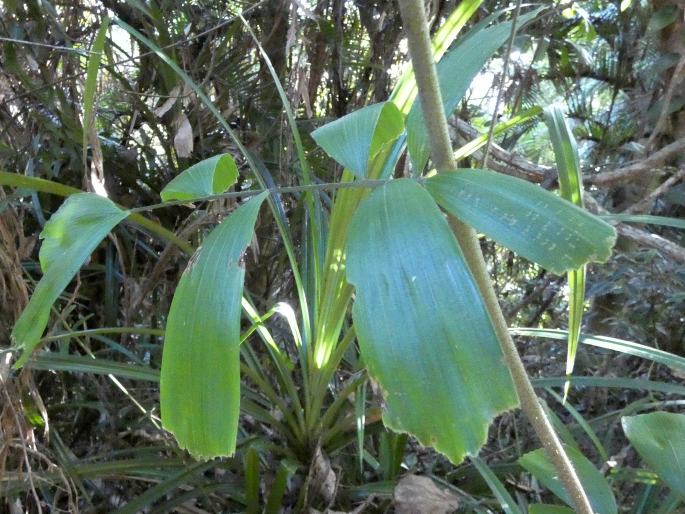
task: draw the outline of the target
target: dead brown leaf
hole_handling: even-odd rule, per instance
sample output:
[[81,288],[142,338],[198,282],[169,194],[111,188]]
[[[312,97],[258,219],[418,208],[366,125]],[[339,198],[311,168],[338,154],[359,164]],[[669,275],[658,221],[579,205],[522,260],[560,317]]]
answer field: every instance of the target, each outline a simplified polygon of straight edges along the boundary
[[187,116],[182,112],[174,119],[174,126],[178,129],[174,137],[174,144],[178,157],[184,158],[189,157],[193,150],[193,131]]
[[394,498],[396,513],[401,514],[446,514],[454,511],[460,506],[459,498],[453,493],[443,488],[438,487],[433,480],[425,476],[407,475],[400,480],[395,488],[393,496]]

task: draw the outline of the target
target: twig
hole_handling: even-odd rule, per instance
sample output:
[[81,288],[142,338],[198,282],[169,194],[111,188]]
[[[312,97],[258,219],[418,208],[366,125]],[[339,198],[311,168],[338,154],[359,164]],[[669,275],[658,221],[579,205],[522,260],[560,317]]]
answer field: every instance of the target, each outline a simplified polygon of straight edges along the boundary
[[667,192],[672,186],[676,184],[685,177],[685,167],[683,167],[665,181],[641,200],[634,204],[624,211],[625,214],[639,213],[649,208],[651,203],[658,197]]
[[637,177],[644,173],[660,166],[667,160],[675,156],[685,150],[685,138],[673,142],[657,151],[645,159],[618,169],[584,177],[584,183],[589,184],[605,186],[619,181],[632,179]]
[[[450,223],[480,290],[491,318],[517,391],[522,408],[545,448],[562,482],[569,493],[576,507],[576,511],[582,514],[594,514],[578,477],[536,395],[510,334],[492,285],[477,237],[473,229],[451,217]],[[422,109],[432,147],[432,158],[437,169],[455,169],[454,161],[435,68],[425,14],[423,0],[398,0],[407,36],[410,54],[416,77]]]
[[[621,223],[616,226],[617,232],[622,236],[632,240],[639,244],[653,248],[657,250],[661,253],[685,265],[685,248],[662,237],[644,230],[636,228],[625,223]],[[590,195],[585,195],[584,198],[586,208],[593,213],[604,214],[610,213],[605,209]]]
[[88,50],[69,47],[36,42],[32,41],[19,39],[0,36],[0,41],[24,45],[35,46],[52,49],[60,51],[70,52],[77,53],[81,55],[88,55],[94,53]]

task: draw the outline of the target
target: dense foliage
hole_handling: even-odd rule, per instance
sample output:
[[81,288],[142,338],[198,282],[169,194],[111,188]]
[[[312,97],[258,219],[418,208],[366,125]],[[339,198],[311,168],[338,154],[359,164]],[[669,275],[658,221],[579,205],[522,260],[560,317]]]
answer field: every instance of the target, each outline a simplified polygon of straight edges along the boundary
[[[488,167],[500,173],[491,187],[505,206],[512,191],[535,195],[541,189],[503,175],[538,184],[571,200],[552,114],[541,109],[557,103],[577,142],[587,209],[615,224],[619,239],[609,262],[583,267],[584,297],[571,270],[590,260],[582,253],[565,263],[553,250],[539,256],[520,233],[501,238],[496,218],[479,226],[481,206],[450,201],[482,176],[441,174],[425,181],[429,194],[408,180],[377,190],[399,199],[392,211],[375,193],[368,198],[335,185],[354,178],[417,177],[428,159],[429,145],[419,135],[406,141],[412,152],[392,162],[390,147],[421,115],[402,111],[401,79],[408,56],[399,9],[392,1],[122,2],[4,2],[0,7],[0,315],[0,508],[9,511],[280,511],[320,509],[414,512],[562,512],[539,506],[567,501],[525,418],[511,409],[495,419],[480,455],[460,464],[383,425],[381,411],[400,413],[390,426],[426,426],[432,414],[390,396],[380,388],[390,382],[369,335],[374,324],[388,324],[387,339],[404,345],[406,316],[372,295],[384,285],[383,270],[407,268],[403,243],[413,240],[428,270],[442,253],[454,257],[452,247],[433,248],[429,234],[444,229],[436,204],[485,233],[480,241],[498,297],[531,377],[599,512],[674,512],[684,500],[681,402],[685,369],[685,255],[682,218],[685,207],[685,95],[684,8],[676,1],[579,1],[518,10],[502,1],[427,2],[437,53],[451,49],[440,72],[453,86],[449,133],[463,168]],[[223,433],[236,455],[206,462],[194,460],[161,425],[172,430],[182,447],[192,448],[197,431],[183,422],[208,412],[195,405],[192,384],[178,382],[162,405],[187,393],[180,419],[160,420],[160,370],[165,339],[168,346],[184,347],[181,314],[196,309],[201,315],[193,345],[220,344],[223,332],[240,341],[230,379],[216,378],[217,395],[241,388],[238,433]],[[358,288],[352,323],[349,286],[342,267],[319,285],[317,262],[338,265],[326,228],[352,225],[347,279]],[[487,415],[513,407],[492,369],[468,369],[466,382],[492,378]],[[567,336],[577,316],[583,327],[567,401],[563,402]],[[13,370],[12,332],[32,336],[37,350],[20,370]],[[332,122],[343,118],[368,128],[375,138],[343,140]],[[18,321],[31,296],[56,299],[52,310]],[[85,217],[70,217],[81,191],[105,192],[111,201],[91,196]],[[243,307],[243,321],[213,325],[212,302],[232,313]],[[454,43],[438,29],[471,4]],[[220,292],[245,281],[245,292],[224,305]],[[209,422],[224,427],[216,414],[232,407],[208,400]],[[437,444],[442,426],[418,439],[456,458]],[[304,307],[315,298],[311,313],[337,322],[321,328]],[[384,211],[388,218],[376,228],[365,214]],[[281,192],[255,198],[245,191],[279,187]],[[482,417],[466,404],[463,426]],[[394,225],[405,232],[401,241],[380,229]],[[464,328],[449,318],[433,332]],[[585,227],[585,213],[569,211],[566,217]],[[387,107],[360,109],[390,98],[401,108]],[[221,221],[231,247],[211,231]],[[209,201],[194,201],[229,188],[234,192]],[[70,237],[89,243],[70,254]],[[365,302],[378,307],[375,318],[361,309]],[[514,202],[506,213],[514,218],[524,207]],[[429,320],[437,309],[427,301],[423,313]],[[453,306],[466,310],[478,302],[464,300]],[[195,355],[184,354],[173,365],[181,367]],[[122,223],[124,209],[142,209]],[[308,359],[315,360],[322,373],[309,372]],[[307,349],[308,340],[332,342]],[[394,299],[413,291],[396,287]],[[483,60],[462,58],[479,50]],[[187,283],[202,282],[201,295]],[[383,252],[397,256],[386,265]]]

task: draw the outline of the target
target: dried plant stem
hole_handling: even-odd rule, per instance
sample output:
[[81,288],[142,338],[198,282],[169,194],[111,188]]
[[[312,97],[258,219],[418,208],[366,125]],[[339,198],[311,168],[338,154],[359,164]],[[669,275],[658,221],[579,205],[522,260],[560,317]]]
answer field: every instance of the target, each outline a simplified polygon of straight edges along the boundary
[[[577,512],[583,514],[593,514],[589,501],[577,475],[537,397],[512,339],[508,332],[507,324],[497,299],[475,232],[470,227],[451,217],[450,224],[462,249],[483,297],[492,321],[515,385],[522,409],[532,425],[564,485],[574,502]],[[423,0],[398,0],[407,38],[411,58],[416,77],[422,109],[432,147],[433,162],[438,170],[455,169],[448,129],[431,50],[430,38],[427,26]]]

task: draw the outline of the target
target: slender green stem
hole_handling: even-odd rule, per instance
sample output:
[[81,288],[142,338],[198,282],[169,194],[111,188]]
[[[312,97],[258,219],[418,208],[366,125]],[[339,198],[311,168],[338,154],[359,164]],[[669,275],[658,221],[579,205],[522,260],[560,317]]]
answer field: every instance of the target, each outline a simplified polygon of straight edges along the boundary
[[165,331],[161,329],[157,329],[148,327],[102,327],[104,328],[82,330],[62,333],[44,337],[40,342],[46,342],[55,341],[67,338],[109,334],[133,334],[150,335],[159,337],[164,336]]
[[[275,194],[297,193],[323,190],[332,191],[340,189],[362,189],[379,187],[386,184],[389,180],[370,180],[356,180],[352,182],[337,182],[323,183],[262,189],[254,189],[243,191],[234,191],[196,198],[192,202],[209,201],[228,198],[243,198],[256,196],[265,191]],[[132,213],[143,212],[180,205],[187,205],[191,203],[187,200],[174,200],[130,209]]]
[[134,223],[145,229],[149,232],[169,242],[174,244],[185,253],[189,256],[193,254],[195,250],[192,245],[181,239],[173,232],[167,229],[158,223],[143,216],[137,213],[133,213],[125,220]]
[[[577,475],[537,397],[512,339],[508,332],[507,324],[498,302],[475,232],[468,226],[451,217],[450,223],[473,274],[491,318],[517,391],[522,408],[536,432],[574,503],[578,513],[593,514],[590,503]],[[408,40],[408,45],[416,76],[421,104],[432,147],[433,162],[438,170],[455,169],[451,145],[432,53],[423,0],[398,0]]]

